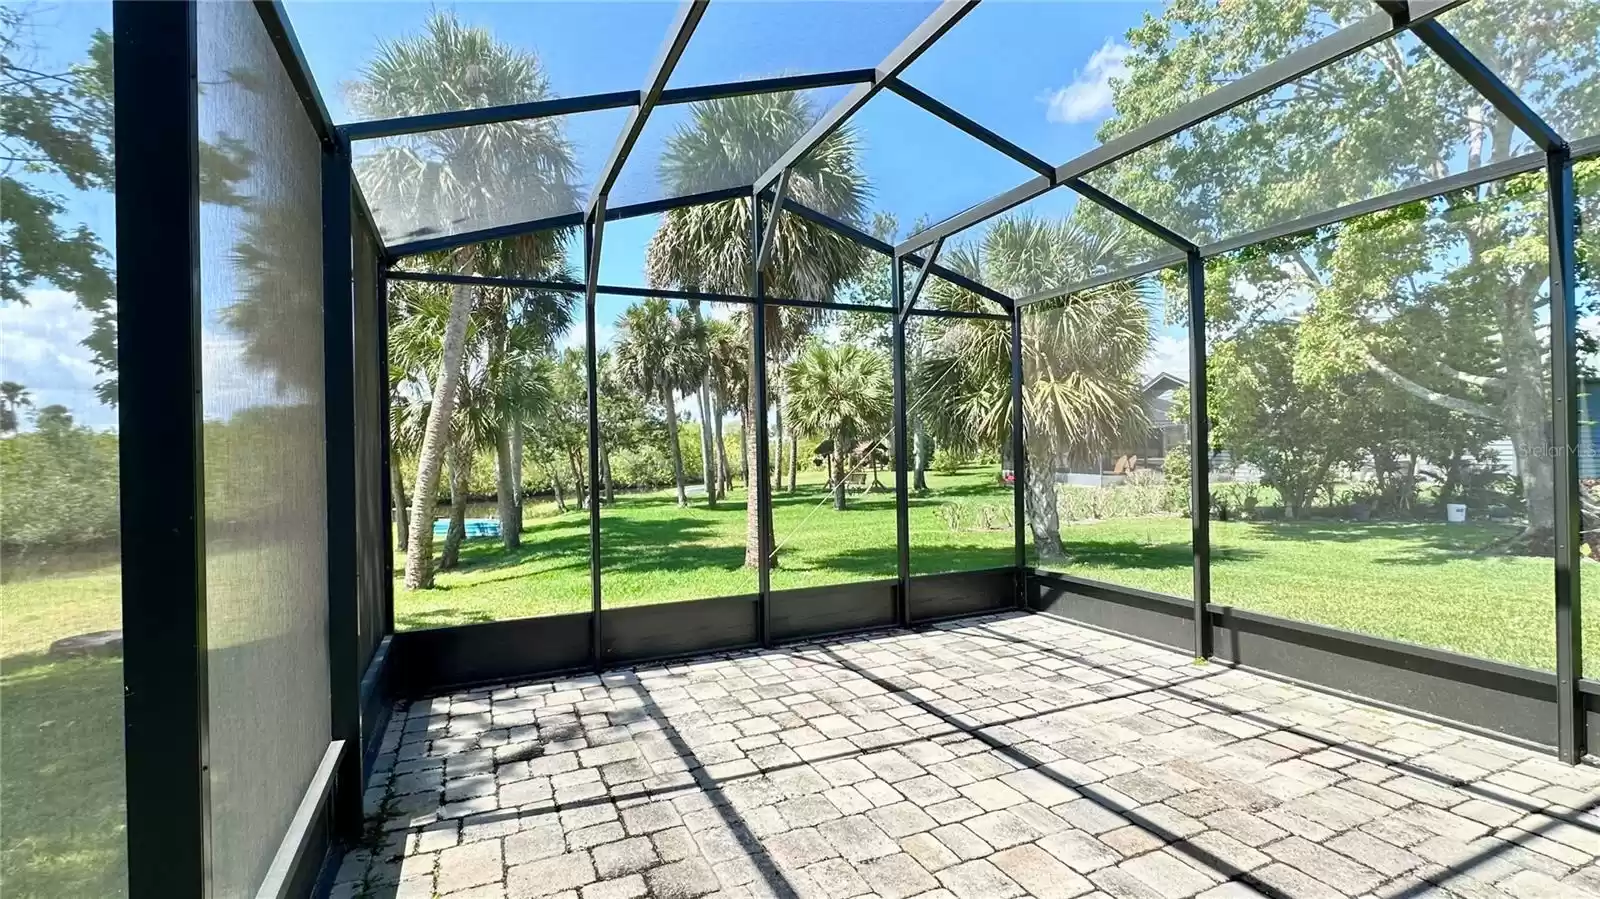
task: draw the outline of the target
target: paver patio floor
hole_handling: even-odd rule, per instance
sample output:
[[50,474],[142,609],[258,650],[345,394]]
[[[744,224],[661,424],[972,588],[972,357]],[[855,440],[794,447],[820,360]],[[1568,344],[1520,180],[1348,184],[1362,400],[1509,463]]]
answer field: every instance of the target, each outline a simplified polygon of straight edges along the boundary
[[1443,726],[1040,616],[1005,615],[565,679],[511,684],[416,702],[395,711],[368,799],[374,847],[347,857],[333,896],[477,899],[740,896],[1119,897],[1600,897],[1600,771]]

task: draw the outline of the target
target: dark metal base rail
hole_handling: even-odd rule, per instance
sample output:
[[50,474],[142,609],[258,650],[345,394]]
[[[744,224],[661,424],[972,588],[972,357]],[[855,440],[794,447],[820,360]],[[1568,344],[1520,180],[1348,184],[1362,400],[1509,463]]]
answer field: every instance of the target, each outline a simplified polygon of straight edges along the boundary
[[[1214,604],[1206,609],[1216,659],[1310,685],[1546,747],[1556,746],[1556,679],[1554,673],[1507,664]],[[1050,572],[1034,571],[1029,578],[1028,605],[1032,609],[1187,652],[1193,652],[1193,602]],[[1593,697],[1593,709],[1588,718],[1591,734],[1600,729],[1600,685],[1585,684],[1586,698]]]
[[[386,675],[385,695],[400,699],[434,695],[454,689],[534,677],[594,670],[589,641],[591,613],[584,612],[394,633],[382,654]],[[616,667],[760,646],[757,597],[753,594],[606,609],[601,612],[603,638],[600,667]],[[773,642],[792,642],[896,626],[896,580],[878,580],[771,592],[769,600]],[[1016,572],[1009,568],[916,576],[907,581],[909,622],[919,624],[1017,607]]]

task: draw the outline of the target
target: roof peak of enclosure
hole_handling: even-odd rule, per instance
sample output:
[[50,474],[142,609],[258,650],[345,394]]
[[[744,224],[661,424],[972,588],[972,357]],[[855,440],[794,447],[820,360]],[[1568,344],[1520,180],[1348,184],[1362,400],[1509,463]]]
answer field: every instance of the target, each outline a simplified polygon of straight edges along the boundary
[[[1258,45],[1237,60],[1199,56],[1179,25],[1150,30],[1165,9],[1090,2],[1054,4],[864,2],[752,4],[705,0],[683,4],[670,16],[659,3],[605,4],[606,10],[465,6],[446,14],[364,26],[377,48],[364,67],[321,82],[341,85],[339,98],[319,97],[339,120],[364,111],[402,112],[336,126],[359,160],[373,158],[365,149],[469,137],[475,129],[552,127],[579,152],[575,172],[539,203],[507,204],[490,216],[439,208],[413,210],[404,227],[383,229],[389,256],[431,251],[582,223],[596,217],[612,220],[768,191],[780,176],[841,128],[855,124],[878,92],[893,92],[1032,172],[1014,187],[943,218],[926,219],[892,247],[900,255],[965,232],[1061,186],[1176,252],[1233,242],[1242,234],[1194,227],[1119,172],[1172,160],[1151,149],[1207,138],[1203,131],[1242,127],[1240,117],[1294,89],[1378,53],[1412,54],[1404,63],[1461,82],[1478,115],[1506,120],[1527,141],[1478,160],[1454,150],[1459,159],[1400,181],[1376,181],[1370,196],[1455,184],[1483,165],[1502,165],[1524,149],[1552,150],[1597,133],[1592,98],[1568,85],[1525,77],[1502,54],[1494,36],[1514,13],[1504,0],[1437,0],[1311,5],[1301,20],[1266,21],[1242,5],[1209,11],[1215,16],[1256,17],[1231,24],[1254,29]],[[525,52],[535,69],[510,89],[389,104],[372,92],[382,75],[404,57],[406,28],[488,37]],[[791,94],[810,98],[810,108],[788,148],[744,153],[743,165],[694,188],[662,181],[672,159],[664,141],[691,128],[708,107]],[[1045,62],[1032,43],[1059,15],[1072,15],[1090,34],[1060,56],[1077,61],[1076,69]],[[1568,41],[1582,38],[1593,5],[1580,0],[1539,0],[1539,14],[1557,22],[1551,33]],[[1363,199],[1312,197],[1277,224],[1286,226]],[[339,18],[295,2],[289,10],[317,27]],[[1006,110],[1031,93],[1039,123]],[[321,34],[306,41],[313,67],[331,38]],[[908,209],[916,208],[915,185],[895,185]],[[1558,59],[1598,42],[1591,36],[1580,46],[1551,48]],[[1211,192],[1225,189],[1202,174],[1197,186]],[[986,58],[1005,53],[1008,66],[982,66]],[[844,222],[866,233],[868,214]],[[1162,87],[1171,95],[1153,106],[1147,102]],[[1570,19],[1577,38],[1560,29]]]

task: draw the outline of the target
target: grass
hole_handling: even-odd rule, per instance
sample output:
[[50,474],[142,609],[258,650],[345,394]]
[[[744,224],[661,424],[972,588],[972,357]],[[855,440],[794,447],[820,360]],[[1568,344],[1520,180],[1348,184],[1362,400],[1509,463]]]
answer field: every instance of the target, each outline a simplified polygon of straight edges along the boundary
[[[1553,564],[1549,558],[1504,555],[1489,548],[1515,529],[1509,525],[1317,521],[1309,522],[1212,522],[1212,581],[1214,602],[1537,668],[1554,667]],[[755,573],[743,567],[745,514],[743,492],[736,491],[715,510],[698,498],[687,508],[677,508],[670,491],[622,496],[602,510],[602,580],[604,605],[612,607],[755,592]],[[578,509],[559,516],[551,506],[528,505],[523,547],[506,554],[493,539],[469,542],[459,570],[439,574],[437,591],[396,592],[397,627],[415,628],[588,610],[590,601],[587,515]],[[833,511],[820,472],[805,472],[797,492],[774,494],[774,525],[780,563],[771,578],[774,590],[889,578],[896,572],[893,490],[851,495],[847,511]],[[1011,492],[997,483],[992,468],[929,473],[929,492],[911,497],[910,538],[913,574],[1004,566],[1012,562]],[[1062,524],[1069,560],[1055,567],[1081,577],[1188,598],[1192,589],[1189,521],[1171,515]],[[1587,617],[1589,670],[1600,673],[1600,573],[1586,564],[1583,594],[1593,613]]]
[[[5,711],[0,717],[0,874],[5,896],[116,895],[124,877],[120,662],[116,659],[50,659],[44,652],[60,637],[119,626],[120,581],[114,552],[52,559],[54,567],[9,565],[0,589],[0,683]],[[1501,555],[1489,549],[1508,529],[1493,524],[1310,522],[1213,522],[1213,590],[1215,602],[1539,668],[1554,667],[1553,567],[1549,559]],[[714,511],[700,499],[680,510],[667,492],[630,495],[603,509],[602,580],[608,607],[754,592],[755,573],[743,567],[745,500],[737,490]],[[408,629],[587,610],[589,603],[588,517],[577,508],[559,516],[552,507],[528,504],[523,548],[508,555],[492,540],[471,541],[464,550],[461,569],[439,574],[437,591],[396,592],[397,627]],[[818,472],[806,472],[796,493],[777,492],[773,510],[781,566],[772,573],[774,589],[893,578],[896,569],[893,490],[852,495],[848,511],[833,511]],[[930,492],[912,497],[909,522],[913,574],[1010,565],[1012,557],[1011,496],[989,469],[929,474]],[[1063,524],[1069,559],[1059,569],[1093,579],[1187,598],[1191,582],[1188,521],[1173,516]],[[1600,673],[1600,565],[1585,563],[1587,671]]]
[[[672,490],[618,496],[615,504],[602,506],[601,549],[603,603],[615,607],[753,593],[757,590],[755,570],[744,567],[746,514],[744,490],[735,490],[713,510],[698,496],[685,508],[678,507]],[[590,609],[588,515],[574,506],[562,515],[549,503],[525,503],[523,546],[507,554],[494,539],[469,540],[463,549],[459,569],[437,574],[435,591],[405,592],[398,578],[403,561],[397,557],[396,626],[409,629],[583,611]],[[772,575],[772,587],[779,590],[896,577],[896,543],[892,473],[884,474],[882,491],[851,494],[844,512],[834,511],[821,472],[804,472],[796,493],[774,492],[773,515],[779,565]],[[912,574],[1007,566],[1013,561],[1010,490],[999,488],[991,470],[928,474],[930,493],[912,498],[909,514]],[[941,509],[961,508],[955,532]],[[468,510],[471,515],[493,515],[492,506]]]
[[[1554,564],[1550,558],[1507,555],[1488,548],[1517,529],[1507,525],[1329,521],[1293,522],[1212,522],[1212,602],[1547,670],[1554,669]],[[1187,598],[1192,595],[1188,519],[1150,518],[1063,525],[1063,538],[1071,561],[1060,569],[1086,578]],[[1600,565],[1583,564],[1587,671],[1600,671]]]
[[7,581],[0,586],[0,698],[0,816],[0,879],[6,897],[109,896],[124,892],[124,808],[122,744],[122,672],[119,658],[52,659],[45,654],[54,639],[120,626],[120,581],[114,553],[100,553],[85,557],[51,557],[54,566],[8,564]]

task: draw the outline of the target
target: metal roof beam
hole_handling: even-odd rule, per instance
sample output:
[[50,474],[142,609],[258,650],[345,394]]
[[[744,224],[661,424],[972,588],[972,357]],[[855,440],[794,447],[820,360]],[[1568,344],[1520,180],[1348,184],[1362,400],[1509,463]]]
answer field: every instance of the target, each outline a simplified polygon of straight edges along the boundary
[[682,6],[641,93],[638,105],[633,107],[616,144],[596,180],[594,191],[590,199],[586,220],[592,220],[598,210],[603,210],[610,192],[661,95],[665,90],[673,70],[706,9],[707,0],[689,0]]
[[978,0],[946,0],[888,55],[876,69],[870,82],[858,85],[829,110],[793,145],[753,183],[754,193],[762,193],[778,178],[781,172],[792,167],[838,128],[847,118],[864,105],[891,79],[896,77],[977,4]]
[[1433,3],[1412,5],[1411,26],[1399,25],[1388,13],[1378,12],[1100,145],[1056,168],[1050,177],[1040,176],[912,235],[896,247],[902,253],[928,245],[940,236],[947,237],[1021,204],[1057,186],[1071,182],[1179,132],[1216,116],[1390,37],[1466,0],[1442,0]]

